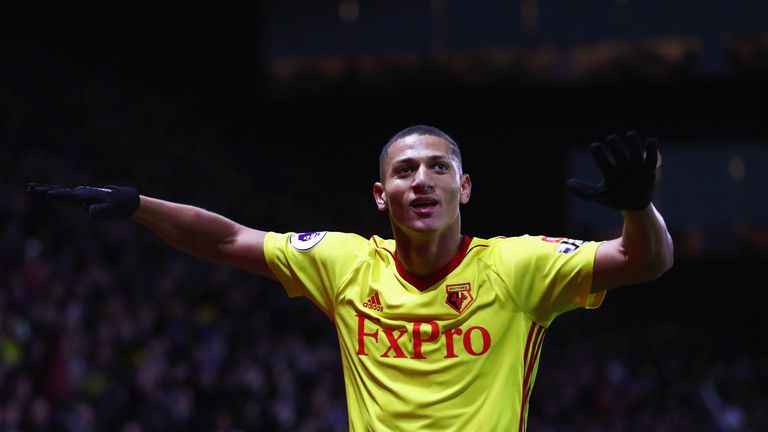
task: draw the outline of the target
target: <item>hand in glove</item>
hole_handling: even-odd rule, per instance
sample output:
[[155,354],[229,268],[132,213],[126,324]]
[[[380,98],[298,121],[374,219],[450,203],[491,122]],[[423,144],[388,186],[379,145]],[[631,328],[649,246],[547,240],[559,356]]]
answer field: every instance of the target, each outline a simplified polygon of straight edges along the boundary
[[55,185],[36,183],[28,183],[27,191],[47,196],[66,202],[78,204],[88,209],[90,215],[95,218],[104,219],[130,216],[139,208],[140,202],[139,194],[135,188],[127,186],[108,186],[102,187],[79,186],[72,188]]
[[656,177],[658,142],[656,138],[649,138],[642,141],[635,131],[629,131],[622,139],[617,135],[611,135],[603,142],[593,143],[590,148],[591,154],[603,175],[603,180],[597,184],[590,183],[579,179],[569,179],[566,185],[571,192],[584,199],[594,201],[612,208],[620,210],[641,210],[648,206],[652,201]]

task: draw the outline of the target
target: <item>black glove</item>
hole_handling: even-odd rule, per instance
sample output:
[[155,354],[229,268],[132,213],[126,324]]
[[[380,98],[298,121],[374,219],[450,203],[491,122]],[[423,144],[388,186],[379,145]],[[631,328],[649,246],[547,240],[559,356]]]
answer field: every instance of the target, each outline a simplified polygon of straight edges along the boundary
[[569,190],[581,198],[597,202],[618,210],[639,210],[645,208],[651,203],[655,186],[657,159],[658,142],[654,137],[642,141],[635,131],[626,132],[624,139],[616,135],[608,136],[605,143],[599,142],[593,143],[590,148],[591,154],[603,174],[604,178],[599,184],[593,184],[577,179],[570,179],[566,184]]
[[36,183],[28,183],[27,191],[48,196],[67,202],[78,204],[88,209],[91,217],[102,219],[131,216],[139,207],[140,201],[139,194],[135,188],[127,186],[107,186],[103,188],[80,186],[69,188],[55,185]]

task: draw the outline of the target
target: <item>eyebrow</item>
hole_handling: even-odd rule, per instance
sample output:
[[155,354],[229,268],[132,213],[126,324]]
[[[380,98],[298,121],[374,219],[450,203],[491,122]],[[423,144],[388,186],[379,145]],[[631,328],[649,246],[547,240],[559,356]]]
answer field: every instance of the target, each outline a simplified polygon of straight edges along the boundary
[[[443,160],[449,160],[452,158],[448,155],[440,154],[438,155],[432,155],[426,157],[427,161],[432,162]],[[411,157],[407,157],[399,159],[392,161],[392,165],[394,165],[406,163],[410,163],[416,161],[416,159]]]

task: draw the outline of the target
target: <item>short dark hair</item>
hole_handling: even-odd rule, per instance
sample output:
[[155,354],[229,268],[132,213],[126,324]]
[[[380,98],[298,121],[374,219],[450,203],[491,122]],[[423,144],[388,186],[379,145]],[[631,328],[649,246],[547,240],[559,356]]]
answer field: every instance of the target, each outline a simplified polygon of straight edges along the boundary
[[413,125],[404,129],[392,136],[382,149],[379,158],[379,167],[380,175],[383,180],[383,174],[384,164],[387,157],[389,148],[397,141],[412,135],[425,136],[432,136],[444,139],[450,144],[452,155],[457,158],[458,163],[459,173],[462,173],[462,159],[460,150],[458,144],[445,132],[435,127],[426,125]]

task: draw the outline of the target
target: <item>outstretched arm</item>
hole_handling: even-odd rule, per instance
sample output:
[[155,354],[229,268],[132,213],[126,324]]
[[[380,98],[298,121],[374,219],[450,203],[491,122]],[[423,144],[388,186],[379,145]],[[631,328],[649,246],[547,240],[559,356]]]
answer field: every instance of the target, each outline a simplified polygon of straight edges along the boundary
[[268,277],[272,277],[264,256],[264,242],[265,232],[249,228],[220,215],[201,208],[162,200],[141,195],[139,208],[131,215],[131,219],[143,225],[154,232],[173,247],[203,259],[253,272]]
[[139,195],[133,187],[109,186],[101,188],[85,186],[70,188],[54,185],[31,183],[27,186],[30,192],[40,194],[87,208],[92,217],[102,219],[128,217],[150,229],[170,245],[178,249],[203,259],[253,272],[268,277],[273,277],[266,262],[264,254],[264,242],[265,232],[246,227],[218,214],[196,207]]
[[644,209],[635,211],[622,211],[624,223],[621,237],[606,242],[600,245],[596,253],[593,276],[592,292],[597,292],[618,286],[649,281],[659,277],[673,265],[673,242],[662,217],[652,204]]
[[619,286],[643,282],[658,278],[673,265],[673,243],[663,218],[651,203],[655,186],[657,164],[658,142],[654,137],[642,142],[636,133],[630,132],[622,139],[615,135],[608,136],[605,143],[593,143],[590,149],[593,157],[604,176],[603,182],[595,185],[576,179],[569,180],[568,188],[581,198],[593,201],[621,211],[624,221],[621,237],[602,243],[597,251],[594,264],[592,293]]

